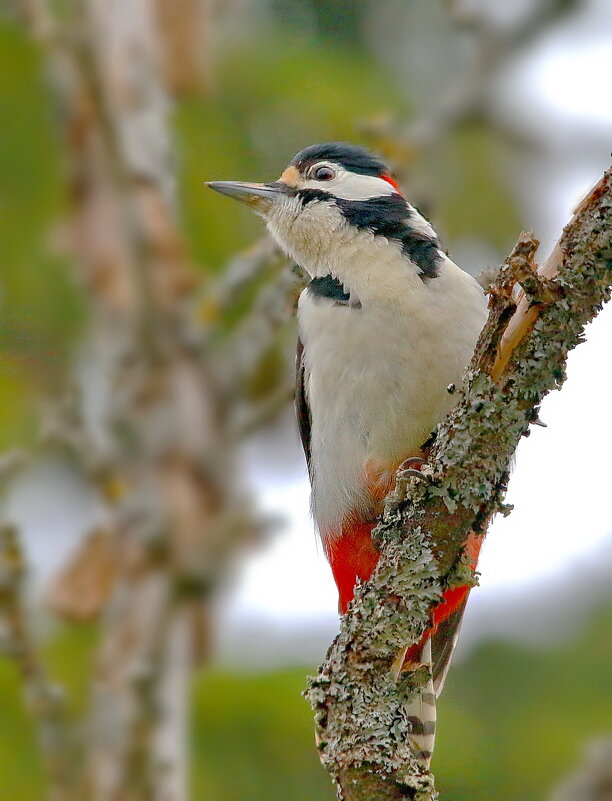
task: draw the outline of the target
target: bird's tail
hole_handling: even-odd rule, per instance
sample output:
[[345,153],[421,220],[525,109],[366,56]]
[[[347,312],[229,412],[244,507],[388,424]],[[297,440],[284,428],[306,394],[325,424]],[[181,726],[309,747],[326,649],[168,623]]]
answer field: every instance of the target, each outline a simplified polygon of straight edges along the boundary
[[[428,768],[434,746],[436,722],[436,698],[441,692],[456,642],[461,621],[470,589],[470,585],[448,588],[443,594],[442,602],[433,609],[431,615],[431,624],[419,642],[408,647],[398,654],[392,669],[397,676],[402,672],[426,668],[429,672],[429,680],[420,693],[415,692],[406,705],[405,712],[411,731],[409,738],[416,758],[424,767]],[[343,526],[339,532],[323,532],[325,548],[339,592],[340,612],[344,614],[353,598],[356,582],[369,579],[378,561],[380,554],[370,535],[375,523],[366,521],[351,521],[350,525]],[[470,558],[471,568],[475,569],[483,536],[472,533],[466,542],[466,552]]]
[[423,644],[418,663],[403,664],[402,671],[426,667],[429,672],[429,679],[419,692],[415,692],[406,705],[405,712],[411,731],[408,737],[410,745],[416,759],[425,769],[429,769],[429,765],[434,748],[436,725],[436,695],[434,689],[432,659],[431,639],[427,638]]

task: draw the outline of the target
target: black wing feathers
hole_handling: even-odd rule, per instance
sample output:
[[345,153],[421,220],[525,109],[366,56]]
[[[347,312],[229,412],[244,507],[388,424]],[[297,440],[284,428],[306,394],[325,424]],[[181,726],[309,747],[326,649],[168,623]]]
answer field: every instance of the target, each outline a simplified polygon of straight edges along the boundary
[[295,400],[296,414],[299,430],[308,468],[309,474],[311,476],[311,458],[310,449],[311,415],[306,394],[305,381],[304,346],[298,337],[296,359],[296,377]]
[[467,600],[467,599],[447,618],[441,622],[431,639],[432,651],[432,673],[435,691],[438,696],[443,687],[450,664],[451,659],[457,640]]

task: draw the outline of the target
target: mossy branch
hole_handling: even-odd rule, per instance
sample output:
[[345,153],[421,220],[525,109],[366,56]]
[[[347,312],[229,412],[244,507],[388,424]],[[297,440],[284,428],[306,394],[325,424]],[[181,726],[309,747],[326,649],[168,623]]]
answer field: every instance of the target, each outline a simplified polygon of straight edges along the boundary
[[371,580],[357,588],[355,600],[341,622],[341,628],[317,677],[312,679],[306,694],[315,711],[317,739],[322,760],[337,785],[339,796],[347,801],[396,801],[402,799],[428,801],[437,797],[433,777],[414,760],[409,743],[410,725],[403,710],[409,698],[423,686],[422,671],[399,673],[391,669],[396,657],[407,645],[418,643],[430,623],[430,613],[446,588],[456,582],[456,571],[465,570],[464,547],[470,531],[483,534],[496,511],[508,512],[503,503],[510,461],[523,434],[537,421],[539,405],[546,394],[564,383],[567,353],[583,340],[584,327],[609,299],[612,280],[612,173],[610,169],[582,202],[547,261],[538,269],[533,259],[539,242],[530,234],[523,233],[489,292],[489,318],[481,334],[456,407],[439,427],[430,456],[427,483],[411,477],[398,479],[396,488],[386,499],[385,511],[374,534],[380,543],[381,559]]

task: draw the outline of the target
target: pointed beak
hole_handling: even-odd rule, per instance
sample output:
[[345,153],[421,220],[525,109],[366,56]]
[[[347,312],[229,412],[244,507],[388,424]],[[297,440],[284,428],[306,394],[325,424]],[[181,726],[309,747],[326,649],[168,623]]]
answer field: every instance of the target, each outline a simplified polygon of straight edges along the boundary
[[265,212],[284,197],[295,193],[288,185],[280,181],[265,184],[233,181],[214,181],[207,182],[207,186],[220,193],[236,199],[250,206],[259,212]]

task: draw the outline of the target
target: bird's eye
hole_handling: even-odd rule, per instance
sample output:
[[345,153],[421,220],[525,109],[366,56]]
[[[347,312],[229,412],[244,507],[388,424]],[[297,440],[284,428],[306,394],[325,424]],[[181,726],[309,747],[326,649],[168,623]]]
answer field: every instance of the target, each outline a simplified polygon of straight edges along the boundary
[[315,180],[321,181],[325,181],[332,180],[335,176],[335,171],[331,167],[323,165],[316,168],[313,172],[313,176]]

